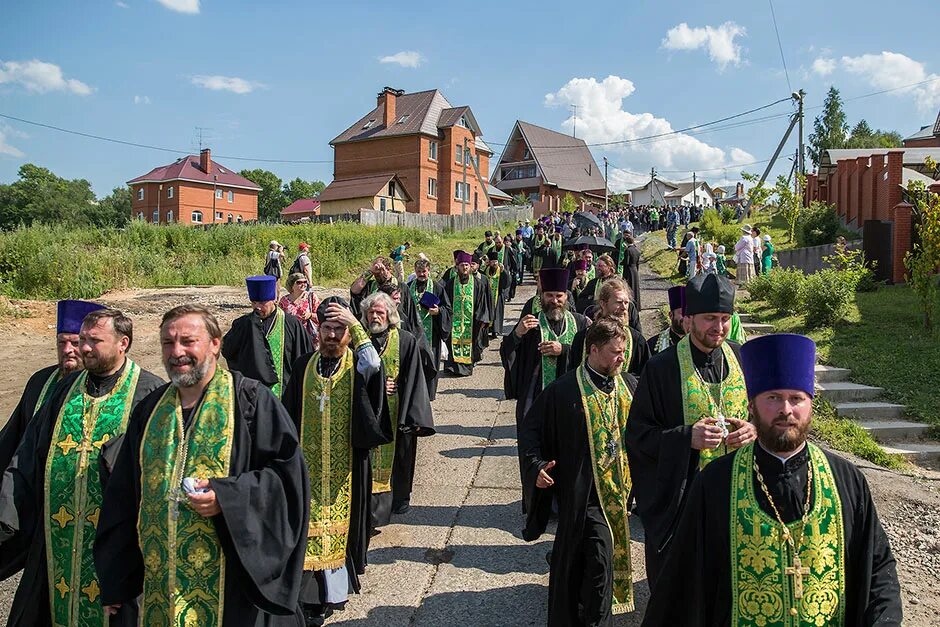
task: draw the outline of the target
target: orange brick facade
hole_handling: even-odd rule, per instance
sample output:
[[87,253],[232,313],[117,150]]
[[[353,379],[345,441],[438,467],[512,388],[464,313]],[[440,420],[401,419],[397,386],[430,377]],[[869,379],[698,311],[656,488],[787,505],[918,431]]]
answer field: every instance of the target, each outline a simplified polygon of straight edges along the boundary
[[[139,183],[130,185],[132,194],[132,217],[153,223],[164,224],[174,222],[191,225],[247,222],[258,220],[258,191],[219,185],[214,189],[213,185],[188,181],[177,180],[163,183]],[[221,191],[221,197],[215,197],[213,215],[213,197],[217,195],[215,190]],[[139,198],[143,189],[143,199]]]

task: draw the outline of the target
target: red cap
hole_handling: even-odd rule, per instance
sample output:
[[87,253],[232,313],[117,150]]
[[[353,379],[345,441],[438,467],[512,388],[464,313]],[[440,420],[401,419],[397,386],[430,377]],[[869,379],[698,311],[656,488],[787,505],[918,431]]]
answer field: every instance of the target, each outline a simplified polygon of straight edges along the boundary
[[309,250],[309,246],[307,243],[303,242],[302,242],[298,245],[298,249],[301,250]]

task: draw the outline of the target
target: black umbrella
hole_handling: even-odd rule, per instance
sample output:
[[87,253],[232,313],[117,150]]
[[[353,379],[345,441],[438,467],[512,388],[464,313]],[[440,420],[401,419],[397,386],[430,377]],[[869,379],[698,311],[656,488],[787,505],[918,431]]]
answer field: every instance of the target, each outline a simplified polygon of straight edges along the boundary
[[573,217],[575,222],[580,226],[582,225],[588,227],[600,227],[602,222],[590,211],[576,212]]
[[585,244],[593,251],[597,253],[610,252],[615,249],[615,245],[609,240],[605,238],[591,235],[586,235],[571,239],[564,243],[563,250],[581,249]]

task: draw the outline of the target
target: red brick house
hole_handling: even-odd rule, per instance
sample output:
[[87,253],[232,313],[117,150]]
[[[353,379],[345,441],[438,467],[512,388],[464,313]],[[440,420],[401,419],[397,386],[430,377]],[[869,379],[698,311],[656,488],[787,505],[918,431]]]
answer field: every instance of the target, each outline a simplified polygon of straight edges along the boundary
[[492,184],[511,196],[522,193],[527,195],[537,216],[559,209],[566,194],[571,193],[582,209],[590,205],[604,207],[606,182],[589,149],[583,140],[529,123],[517,120],[492,176]]
[[468,106],[453,107],[438,90],[409,93],[387,87],[377,95],[377,105],[330,142],[334,152],[334,184],[344,180],[383,175],[396,175],[409,198],[404,210],[415,213],[460,214],[464,212],[485,211],[489,205],[486,188],[491,150],[483,141],[480,127]]
[[184,156],[170,164],[158,167],[143,175],[127,181],[132,193],[132,219],[139,219],[154,223],[179,223],[196,225],[255,221],[258,217],[258,194],[261,187],[212,160],[210,149],[204,149],[197,155]]

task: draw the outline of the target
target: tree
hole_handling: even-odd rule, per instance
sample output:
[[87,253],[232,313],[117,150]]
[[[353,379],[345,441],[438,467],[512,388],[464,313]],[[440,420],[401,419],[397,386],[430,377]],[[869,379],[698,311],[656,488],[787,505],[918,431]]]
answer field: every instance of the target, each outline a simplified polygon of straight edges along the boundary
[[512,200],[512,204],[516,206],[525,206],[530,204],[528,197],[525,193],[519,192],[513,196]]
[[769,188],[762,184],[758,185],[760,179],[759,175],[741,171],[741,177],[752,186],[746,192],[747,201],[746,208],[749,212],[762,208],[773,193],[773,188]]
[[[915,228],[919,239],[912,249],[906,253],[904,262],[908,272],[908,277],[912,287],[918,295],[924,319],[924,325],[927,330],[933,330],[937,312],[937,283],[935,274],[940,262],[940,195],[928,191],[922,181],[911,181],[908,185],[908,196],[913,200]],[[935,169],[938,165],[928,157],[925,164],[928,169]]]
[[287,200],[288,204],[304,198],[313,198],[325,188],[325,183],[319,180],[313,181],[306,181],[298,177],[283,185],[283,193]]
[[19,168],[19,179],[10,185],[4,186],[0,198],[0,228],[6,229],[15,228],[21,224],[28,225],[36,222],[49,224],[84,225],[89,224],[89,212],[96,200],[89,181],[82,179],[67,180],[56,175],[47,169],[33,164],[25,164]]
[[561,209],[562,213],[568,212],[573,214],[578,208],[577,202],[572,194],[569,191],[564,197],[561,204]]
[[290,203],[282,188],[282,180],[273,173],[263,169],[254,169],[252,170],[242,170],[239,174],[255,183],[261,187],[258,198],[258,218],[262,221],[280,221],[280,211]]
[[805,177],[798,174],[798,179],[797,189],[795,189],[788,184],[787,178],[782,175],[778,176],[774,191],[777,197],[778,208],[781,214],[784,218],[788,227],[788,242],[794,242],[796,229],[803,207],[803,191],[805,188]]
[[809,138],[808,151],[813,162],[818,168],[823,154],[826,150],[843,148],[845,146],[848,127],[840,93],[835,87],[830,87],[823,105],[823,111],[821,115],[816,117],[814,121],[814,129]]
[[100,227],[123,227],[131,219],[132,205],[132,197],[130,188],[126,186],[113,188],[113,192],[96,203],[89,206],[87,216],[90,224]]
[[845,143],[844,147],[854,149],[877,148],[892,148],[902,146],[903,140],[900,134],[895,131],[891,131],[873,130],[866,120],[862,119],[852,128],[850,136]]

